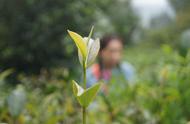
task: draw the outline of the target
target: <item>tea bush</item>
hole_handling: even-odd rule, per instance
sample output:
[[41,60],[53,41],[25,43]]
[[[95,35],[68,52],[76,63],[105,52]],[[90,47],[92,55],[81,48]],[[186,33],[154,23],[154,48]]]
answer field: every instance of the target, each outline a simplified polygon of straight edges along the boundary
[[[106,96],[99,94],[93,103],[89,107],[87,110],[89,112],[87,121],[91,124],[102,124],[106,123],[115,124],[134,124],[138,123],[145,124],[186,124],[189,120],[190,112],[189,108],[190,102],[189,98],[190,94],[190,62],[190,53],[189,51],[186,57],[180,56],[178,50],[165,44],[160,47],[135,47],[126,49],[125,54],[125,60],[129,60],[136,68],[137,77],[134,83],[127,83],[126,81],[118,80],[118,77],[113,78],[109,85],[109,92]],[[26,101],[17,119],[17,123],[22,124],[39,124],[43,123],[50,124],[81,124],[81,109],[73,96],[71,78],[65,78],[69,72],[66,73],[64,69],[58,69],[56,71],[51,69],[51,74],[44,72],[37,76],[29,76],[22,74],[17,78],[22,82],[17,88],[15,88],[5,83],[5,79],[1,85],[0,112],[0,122],[4,122],[11,123],[14,117],[12,115],[10,109],[11,108],[7,100],[14,90],[18,90],[21,84],[26,96]]]

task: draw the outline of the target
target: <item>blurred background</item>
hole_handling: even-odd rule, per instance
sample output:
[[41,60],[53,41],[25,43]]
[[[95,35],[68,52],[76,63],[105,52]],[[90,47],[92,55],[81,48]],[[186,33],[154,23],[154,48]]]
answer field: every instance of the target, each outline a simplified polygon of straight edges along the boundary
[[190,30],[190,0],[87,0],[7,0],[1,0],[0,3],[0,122],[12,124],[81,124],[81,110],[72,93],[71,82],[72,79],[80,79],[80,66],[77,56],[77,50],[67,33],[67,29],[77,32],[83,36],[88,36],[91,26],[95,26],[93,38],[100,37],[109,33],[116,33],[122,36],[125,42],[124,59],[129,62],[135,67],[137,76],[133,85],[129,85],[125,87],[114,86],[108,95],[107,103],[98,95],[95,106],[98,108],[89,107],[88,124],[186,124],[190,119],[190,98]]

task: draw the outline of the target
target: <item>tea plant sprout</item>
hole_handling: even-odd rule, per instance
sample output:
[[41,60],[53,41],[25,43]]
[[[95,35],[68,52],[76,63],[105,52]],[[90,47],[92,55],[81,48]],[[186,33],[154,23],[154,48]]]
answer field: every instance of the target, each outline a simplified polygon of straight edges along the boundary
[[83,37],[76,33],[72,31],[68,30],[68,32],[70,36],[73,40],[78,50],[78,55],[79,61],[82,66],[83,72],[83,87],[79,85],[76,81],[72,80],[73,90],[74,94],[82,108],[83,122],[83,124],[86,124],[86,109],[90,104],[93,100],[97,93],[100,88],[100,83],[97,83],[91,87],[87,88],[86,73],[86,69],[94,62],[96,57],[98,54],[100,47],[100,43],[99,39],[94,40],[92,39],[91,38],[93,30],[94,27],[92,27],[88,37]]

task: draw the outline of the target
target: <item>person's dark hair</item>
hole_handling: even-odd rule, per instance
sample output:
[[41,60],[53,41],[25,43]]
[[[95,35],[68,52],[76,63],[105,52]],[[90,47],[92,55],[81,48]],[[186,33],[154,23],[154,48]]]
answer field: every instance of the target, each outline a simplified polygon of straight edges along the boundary
[[122,43],[123,45],[123,39],[118,35],[112,34],[107,35],[103,36],[100,40],[100,51],[101,51],[109,45],[109,44],[112,40],[116,40]]
[[[118,35],[112,34],[107,35],[103,36],[100,40],[100,52],[107,47],[112,40],[116,40],[121,43],[124,44],[123,41],[123,39]],[[100,80],[102,77],[102,71],[104,67],[103,68],[103,64],[101,58],[102,57],[98,57],[98,62],[100,66],[100,74],[101,72]]]

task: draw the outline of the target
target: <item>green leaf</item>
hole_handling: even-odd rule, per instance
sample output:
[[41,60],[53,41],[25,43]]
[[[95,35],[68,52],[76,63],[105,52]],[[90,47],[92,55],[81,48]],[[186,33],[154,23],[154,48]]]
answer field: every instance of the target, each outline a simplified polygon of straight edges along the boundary
[[85,90],[79,85],[78,84],[77,82],[73,81],[73,91],[75,96],[82,107],[88,107],[91,102],[92,102],[95,97],[97,93],[100,88],[100,85],[102,84],[98,83],[97,83],[93,86]]
[[68,32],[71,37],[75,43],[77,47],[79,52],[81,52],[83,59],[84,61],[86,59],[87,53],[87,48],[86,44],[83,39],[80,35],[74,32],[68,30]]
[[84,63],[83,62],[87,60],[83,60],[83,57],[81,52],[79,50],[78,52],[78,56],[80,64],[83,66]]
[[13,73],[13,69],[8,69],[0,73],[0,80],[3,80],[4,79],[12,73]]
[[94,27],[93,25],[89,34],[87,42],[87,47],[88,45],[88,44],[91,38],[94,28]]
[[84,89],[79,85],[78,84],[76,81],[72,80],[73,86],[73,90],[74,94],[76,97],[81,95],[84,91]]
[[24,106],[26,102],[26,95],[24,89],[22,85],[19,85],[16,89],[12,91],[12,93],[8,96],[7,100],[8,106],[9,111],[12,117],[18,117],[21,113],[24,108]]
[[84,91],[84,93],[82,93],[82,94],[79,98],[80,102],[81,102],[83,107],[88,107],[91,102],[92,102],[95,97],[97,93],[100,88],[101,83],[100,85],[100,83],[96,83],[95,85],[91,87]]
[[13,74],[13,69],[8,69],[0,73],[0,87],[4,82],[6,77],[8,77],[12,72]]
[[94,60],[95,62],[96,57],[98,54],[100,47],[100,43],[99,39],[96,39],[95,41],[94,39],[92,43],[89,43],[88,48],[88,52],[86,62],[86,67],[88,67],[93,64]]

